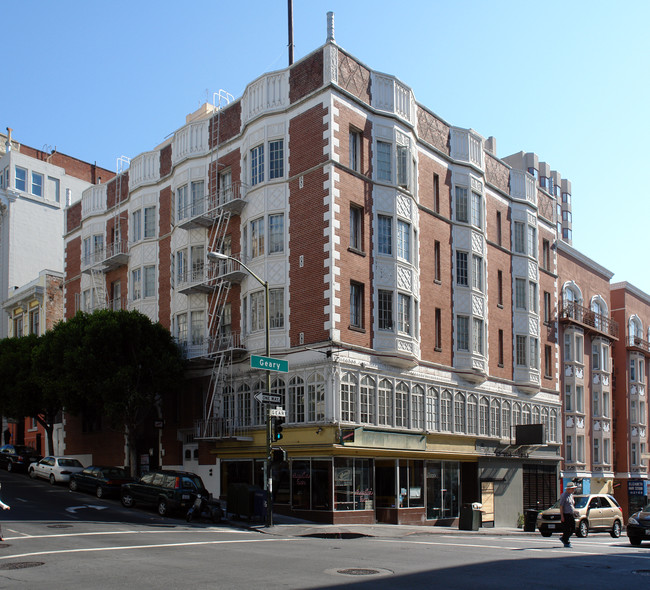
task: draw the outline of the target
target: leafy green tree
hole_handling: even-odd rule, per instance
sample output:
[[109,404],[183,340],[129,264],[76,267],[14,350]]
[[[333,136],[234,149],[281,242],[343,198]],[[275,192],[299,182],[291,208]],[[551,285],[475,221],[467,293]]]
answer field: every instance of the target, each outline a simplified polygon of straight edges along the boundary
[[113,427],[123,430],[127,440],[129,452],[129,464],[133,472],[136,465],[138,434],[144,422],[160,416],[161,406],[166,395],[181,385],[183,374],[183,363],[182,356],[169,331],[158,323],[152,323],[148,317],[136,311],[117,311],[101,310],[82,318],[85,322],[81,344],[75,354],[74,363],[78,390],[72,389],[66,405],[78,409],[85,403],[101,409],[102,414]]

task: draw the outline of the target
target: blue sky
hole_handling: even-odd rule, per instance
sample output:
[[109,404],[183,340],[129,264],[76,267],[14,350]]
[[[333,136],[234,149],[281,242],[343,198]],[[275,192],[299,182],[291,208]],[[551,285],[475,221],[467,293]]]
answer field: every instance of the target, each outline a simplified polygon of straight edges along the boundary
[[[500,158],[521,150],[532,151],[573,183],[573,246],[615,274],[613,281],[628,281],[650,295],[650,272],[644,255],[650,252],[650,202],[641,172],[648,168],[642,147],[650,138],[648,107],[650,38],[645,29],[650,19],[650,3],[646,0],[585,0],[529,2],[518,0],[413,0],[404,3],[384,0],[293,0],[295,61],[326,42],[326,12],[334,11],[336,42],[373,69],[395,75],[412,88],[418,100],[452,125],[472,128],[485,137],[495,135]],[[238,98],[247,84],[261,74],[287,66],[287,0],[156,0],[3,0],[1,10],[5,61],[0,107],[0,128],[13,127],[15,140],[37,148],[51,147],[115,171],[118,156],[133,157],[156,146],[184,123],[184,117],[222,88]]]

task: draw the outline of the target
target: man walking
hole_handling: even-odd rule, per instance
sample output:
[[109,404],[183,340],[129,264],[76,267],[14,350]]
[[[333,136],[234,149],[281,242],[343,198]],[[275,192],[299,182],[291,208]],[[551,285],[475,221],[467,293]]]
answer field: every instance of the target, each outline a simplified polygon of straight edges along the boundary
[[564,547],[569,548],[571,547],[570,538],[575,531],[575,504],[573,495],[577,487],[574,482],[569,482],[566,487],[559,500],[561,519],[563,526],[563,534],[561,538]]

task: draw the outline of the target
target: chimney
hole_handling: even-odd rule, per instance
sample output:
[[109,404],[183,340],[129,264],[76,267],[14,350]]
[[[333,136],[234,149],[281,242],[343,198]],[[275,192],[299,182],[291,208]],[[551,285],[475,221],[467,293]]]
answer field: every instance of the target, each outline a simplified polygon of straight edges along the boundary
[[334,31],[334,12],[330,11],[327,14],[327,42],[335,42]]
[[12,132],[12,128],[7,127],[6,129],[8,134],[7,139],[5,144],[6,148],[6,152],[10,152],[11,150]]

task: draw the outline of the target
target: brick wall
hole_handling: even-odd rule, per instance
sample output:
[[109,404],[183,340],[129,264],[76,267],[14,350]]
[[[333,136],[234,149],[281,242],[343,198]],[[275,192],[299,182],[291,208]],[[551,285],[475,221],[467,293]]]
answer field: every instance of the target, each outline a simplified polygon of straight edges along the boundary
[[171,239],[170,235],[171,229],[171,214],[172,192],[170,187],[166,187],[160,191],[159,204],[159,236],[164,236],[159,239],[158,266],[158,319],[161,324],[169,330],[171,327]]
[[160,150],[160,164],[159,173],[161,178],[165,177],[166,175],[170,174],[172,165],[172,145],[168,144]]
[[212,148],[216,144],[217,140],[222,143],[234,137],[240,133],[241,127],[241,102],[239,99],[237,102],[231,103],[223,109],[220,115],[218,138],[217,135],[217,117],[212,117],[209,124],[210,134],[210,142]]
[[290,87],[289,95],[290,103],[292,104],[317,89],[323,85],[323,51],[320,49],[303,60],[293,66],[290,71],[289,81]]
[[102,177],[102,181],[106,181],[115,176],[115,173],[79,159],[59,152],[55,152],[51,154],[25,145],[21,145],[19,150],[21,154],[26,155],[35,159],[48,162],[65,170],[66,174],[93,184],[98,183],[98,178]]
[[45,295],[44,300],[46,324],[43,330],[49,330],[59,321],[63,319],[64,300],[63,297],[63,278],[51,275],[46,275]]
[[[328,178],[323,169],[319,167],[304,175],[302,188],[300,188],[300,174],[326,160],[323,151],[326,142],[322,135],[325,130],[324,117],[328,112],[320,104],[290,120],[289,132],[291,147],[289,158],[289,168],[291,172],[289,204],[290,217],[289,221],[290,275],[291,292],[290,307],[291,328],[290,333],[291,345],[299,343],[299,333],[304,331],[305,343],[323,341],[329,337],[323,326],[326,320],[324,306],[329,302],[324,299],[325,245],[324,231],[326,227],[324,217],[326,211],[324,200],[327,194],[323,187]],[[300,256],[304,256],[304,265],[300,267]]]
[[79,201],[66,209],[65,213],[66,217],[66,232],[70,232],[80,227],[81,225],[81,218],[82,208],[81,201]]

